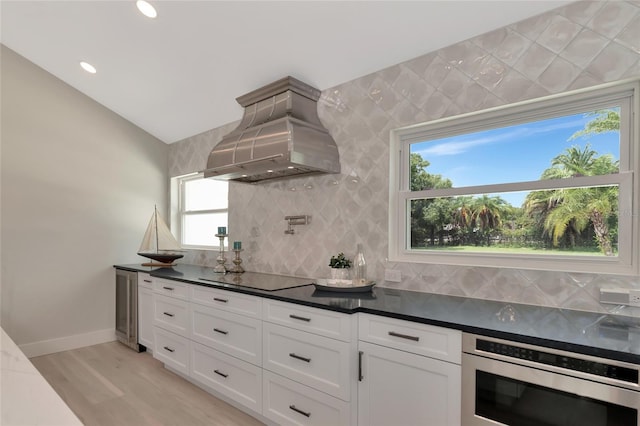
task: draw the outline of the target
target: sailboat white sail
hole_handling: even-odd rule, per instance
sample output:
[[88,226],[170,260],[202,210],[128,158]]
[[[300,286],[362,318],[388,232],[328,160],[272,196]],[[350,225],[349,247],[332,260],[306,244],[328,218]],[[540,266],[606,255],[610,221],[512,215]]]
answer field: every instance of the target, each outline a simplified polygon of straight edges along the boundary
[[162,266],[171,265],[173,261],[183,257],[180,245],[171,233],[167,225],[158,212],[155,206],[154,211],[143,238],[138,254],[156,261],[160,263],[143,263],[144,266]]

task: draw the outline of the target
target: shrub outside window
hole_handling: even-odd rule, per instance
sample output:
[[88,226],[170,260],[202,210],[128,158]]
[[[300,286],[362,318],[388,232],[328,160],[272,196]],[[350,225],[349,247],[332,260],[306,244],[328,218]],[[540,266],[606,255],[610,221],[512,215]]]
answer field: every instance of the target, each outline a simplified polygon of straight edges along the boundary
[[638,80],[598,87],[435,121],[394,130],[391,136],[392,152],[390,176],[390,260],[399,261],[625,274],[638,273],[638,171],[639,167],[638,120],[632,112],[638,108]]

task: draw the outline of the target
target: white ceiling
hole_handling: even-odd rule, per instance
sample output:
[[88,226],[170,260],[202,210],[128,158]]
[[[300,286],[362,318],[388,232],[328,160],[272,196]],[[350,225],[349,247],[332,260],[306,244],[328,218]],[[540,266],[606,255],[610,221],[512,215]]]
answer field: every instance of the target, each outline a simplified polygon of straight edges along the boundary
[[[163,141],[170,143],[242,118],[242,110],[234,98],[287,75],[293,76],[322,90],[568,3],[564,1],[521,0],[517,1],[322,1],[152,1],[159,13],[155,20],[139,14],[134,1],[2,1],[0,5],[0,42]],[[97,74],[91,76],[78,66],[83,59],[98,68]]]

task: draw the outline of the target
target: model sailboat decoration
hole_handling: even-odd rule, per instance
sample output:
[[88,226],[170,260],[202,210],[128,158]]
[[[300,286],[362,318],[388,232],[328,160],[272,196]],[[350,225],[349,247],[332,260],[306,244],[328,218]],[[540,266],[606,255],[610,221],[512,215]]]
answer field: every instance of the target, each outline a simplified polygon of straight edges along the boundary
[[168,227],[158,212],[155,206],[154,211],[144,236],[139,250],[137,254],[155,261],[141,264],[144,266],[172,266],[174,260],[181,258],[185,255],[179,252],[182,250],[179,244],[171,233]]

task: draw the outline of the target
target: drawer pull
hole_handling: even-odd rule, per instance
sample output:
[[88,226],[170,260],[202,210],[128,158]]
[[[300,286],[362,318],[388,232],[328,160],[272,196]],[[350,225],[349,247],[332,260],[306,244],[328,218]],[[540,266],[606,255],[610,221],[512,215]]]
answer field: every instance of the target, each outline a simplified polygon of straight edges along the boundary
[[164,349],[172,353],[176,351],[175,350],[169,347],[165,346],[164,345]]
[[311,360],[311,358],[304,357],[296,354],[294,353],[290,353],[289,356],[296,359],[309,363]]
[[219,302],[226,303],[229,301],[226,299],[218,298],[214,297],[213,300]]
[[229,334],[228,333],[228,331],[221,330],[216,328],[213,329],[213,330],[218,333],[225,335]]
[[292,314],[290,314],[289,317],[293,319],[299,320],[302,321],[309,322],[312,320],[309,318],[303,317]]
[[167,312],[163,312],[163,314],[170,317],[174,317],[174,314],[169,313]]
[[418,342],[419,341],[419,337],[415,336],[407,335],[399,333],[393,331],[389,331],[388,334],[391,336],[397,337],[414,341]]
[[144,279],[143,281],[147,283],[152,283],[152,280],[150,280]]
[[167,290],[172,291],[175,289],[172,287],[163,286],[163,289]]
[[310,417],[311,415],[311,413],[309,412],[305,412],[295,407],[295,405],[290,405],[289,408],[294,411],[306,417]]
[[223,378],[227,378],[228,376],[228,374],[223,373],[218,370],[214,370],[214,374],[215,373],[223,377]]

